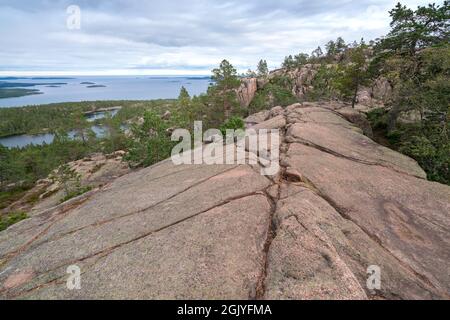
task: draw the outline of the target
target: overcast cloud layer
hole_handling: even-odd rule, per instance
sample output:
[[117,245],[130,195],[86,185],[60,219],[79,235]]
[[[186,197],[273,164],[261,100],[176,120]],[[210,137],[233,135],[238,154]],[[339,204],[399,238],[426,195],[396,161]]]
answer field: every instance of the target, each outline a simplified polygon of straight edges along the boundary
[[[357,1],[343,0],[273,0],[220,1],[208,0],[167,0],[163,1],[123,0],[70,1],[62,0],[0,0],[0,75],[38,74],[206,74],[224,58],[229,59],[241,72],[253,67],[261,57],[267,60],[271,68],[278,67],[286,55],[309,51],[341,35],[347,41],[359,40],[363,36],[367,41],[388,33],[390,21],[388,11],[395,6],[396,0],[361,0]],[[78,5],[81,9],[81,30],[69,30],[66,25],[68,15],[66,10],[69,5]],[[410,0],[401,2],[413,8],[431,1]]]

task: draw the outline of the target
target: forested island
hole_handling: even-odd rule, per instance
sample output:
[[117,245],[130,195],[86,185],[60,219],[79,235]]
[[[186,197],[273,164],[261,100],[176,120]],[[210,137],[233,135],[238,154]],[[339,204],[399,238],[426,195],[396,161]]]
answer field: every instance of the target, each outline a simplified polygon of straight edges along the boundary
[[0,88],[0,99],[5,98],[12,98],[25,96],[30,95],[39,94],[43,94],[37,89],[30,89],[14,88],[8,89]]
[[[21,79],[12,77],[10,78],[0,78],[0,99],[5,98],[12,98],[25,96],[30,95],[39,94],[43,93],[38,89],[24,89],[30,87],[40,86],[55,87],[59,87],[68,83],[50,82],[39,83],[17,82],[13,82],[1,81],[1,79],[6,80],[19,80]],[[39,80],[42,78],[33,78],[33,80]]]

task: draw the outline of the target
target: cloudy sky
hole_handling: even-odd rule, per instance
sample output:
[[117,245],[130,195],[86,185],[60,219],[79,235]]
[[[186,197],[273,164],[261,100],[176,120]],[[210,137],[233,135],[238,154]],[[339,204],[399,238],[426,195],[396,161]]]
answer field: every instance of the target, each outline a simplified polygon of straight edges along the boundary
[[[243,1],[233,0],[157,0],[0,0],[0,75],[13,75],[32,74],[37,75],[124,74],[153,74],[157,75],[182,74],[206,74],[224,58],[229,59],[241,72],[253,67],[261,57],[266,59],[272,69],[278,67],[286,55],[309,51],[340,35],[347,41],[359,40],[363,36],[367,41],[381,36],[389,30],[388,10],[392,8],[398,0],[250,0]],[[81,10],[80,28],[76,29],[76,18],[66,10],[72,5],[77,5]],[[431,1],[405,0],[401,2],[413,8]]]

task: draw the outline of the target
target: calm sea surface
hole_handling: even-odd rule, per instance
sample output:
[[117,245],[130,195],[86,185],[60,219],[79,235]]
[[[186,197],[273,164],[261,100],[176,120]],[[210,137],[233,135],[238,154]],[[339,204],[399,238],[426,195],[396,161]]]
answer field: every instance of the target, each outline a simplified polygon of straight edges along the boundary
[[[186,88],[191,95],[197,95],[206,91],[211,80],[206,77],[194,77],[185,76],[181,77],[123,76],[116,76],[112,77],[76,77],[70,79],[54,78],[41,78],[37,79],[25,78],[6,80],[0,77],[0,81],[20,83],[46,83],[46,85],[39,85],[32,87],[23,87],[26,89],[36,89],[41,90],[42,94],[13,98],[0,99],[0,107],[12,107],[53,103],[64,102],[94,101],[99,100],[137,100],[166,99],[177,98],[182,86]],[[68,83],[57,87],[49,86],[49,83]],[[103,87],[93,87],[89,88],[89,86],[105,86]]]

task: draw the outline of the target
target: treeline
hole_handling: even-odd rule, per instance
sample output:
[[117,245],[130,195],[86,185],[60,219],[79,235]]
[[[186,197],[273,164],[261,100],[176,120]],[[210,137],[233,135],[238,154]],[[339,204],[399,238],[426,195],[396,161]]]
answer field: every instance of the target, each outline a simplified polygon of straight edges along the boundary
[[[431,4],[427,6],[421,6],[413,10],[399,4],[390,12],[392,29],[389,34],[378,42],[375,48],[375,55],[371,62],[370,69],[374,77],[385,77],[391,84],[393,91],[387,110],[379,110],[372,113],[371,118],[376,128],[382,131],[389,140],[393,147],[417,160],[426,171],[430,179],[444,183],[450,184],[450,30],[450,2],[445,0],[442,5]],[[408,123],[400,121],[405,114],[413,115],[418,120]]]
[[191,97],[187,90],[182,87],[177,101],[171,111],[170,116],[166,117],[159,115],[153,111],[145,112],[143,124],[136,124],[132,126],[132,138],[129,145],[127,159],[132,166],[147,166],[170,157],[171,151],[176,142],[171,141],[171,132],[176,128],[184,128],[193,133],[194,121],[203,121],[203,131],[210,128],[231,129],[244,129],[244,123],[241,118],[248,114],[248,110],[241,107],[237,97],[236,89],[241,85],[241,77],[233,66],[227,60],[223,60],[218,67],[212,70],[212,83],[205,94]]
[[[0,199],[2,195],[1,188],[8,186],[24,191],[33,186],[38,179],[46,178],[53,170],[68,162],[80,159],[96,152],[109,153],[119,150],[128,150],[127,159],[131,166],[148,166],[169,157],[174,142],[171,141],[171,132],[176,128],[192,129],[194,120],[203,120],[204,129],[226,127],[243,127],[243,121],[239,119],[248,112],[240,108],[235,91],[241,82],[236,70],[228,61],[224,60],[217,69],[213,70],[213,83],[206,94],[191,97],[185,88],[181,88],[179,99],[169,100],[137,101],[106,101],[56,104],[44,106],[4,109],[0,109],[2,131],[5,136],[20,133],[37,133],[47,131],[55,133],[54,143],[37,146],[30,145],[24,148],[8,148],[0,146]],[[107,133],[105,137],[97,137],[92,130],[92,122],[88,122],[83,112],[121,105],[123,107],[114,117],[108,116],[94,123],[103,127]],[[75,131],[75,139],[68,137],[68,131]],[[3,194],[11,192],[5,190]]]
[[[32,145],[22,148],[13,148],[9,149],[0,145],[0,186],[5,184],[16,183],[31,185],[37,180],[45,177],[53,170],[61,164],[80,159],[94,152],[110,153],[118,150],[127,148],[128,139],[123,126],[130,122],[134,122],[148,110],[160,113],[172,108],[177,100],[154,100],[150,101],[107,101],[62,103],[40,106],[17,108],[0,108],[0,126],[2,135],[7,136],[24,133],[29,134],[51,132],[55,134],[54,143],[36,146]],[[92,123],[85,117],[84,112],[91,111],[116,106],[123,106],[114,117],[107,116]],[[92,130],[93,124],[101,125],[108,134],[104,137],[97,137]],[[75,132],[75,139],[71,139],[68,135],[69,131]]]
[[[388,81],[393,90],[383,109],[375,110],[368,115],[378,135],[379,142],[388,143],[389,146],[416,159],[427,172],[429,179],[450,184],[450,144],[449,140],[450,104],[450,1],[444,1],[442,5],[431,4],[427,6],[420,6],[413,10],[399,3],[389,12],[391,19],[391,31],[383,38],[365,43],[363,39],[359,42],[348,44],[341,37],[326,44],[324,51],[320,46],[310,54],[303,53],[287,56],[282,66],[287,72],[298,69],[308,64],[314,65],[315,74],[312,83],[312,88],[305,96],[306,100],[337,99],[350,102],[355,106],[358,91],[362,86],[371,87],[375,80],[382,78]],[[405,123],[404,118],[415,119]]]
[[76,102],[59,103],[44,105],[7,108],[0,108],[0,137],[24,134],[37,134],[46,132],[65,131],[76,129],[77,124],[85,112],[97,110],[101,108],[107,108],[119,106],[123,107],[119,113],[119,117],[131,119],[137,113],[142,113],[142,110],[148,108],[158,108],[174,102],[171,100],[133,101],[120,100],[122,101],[98,101]]

